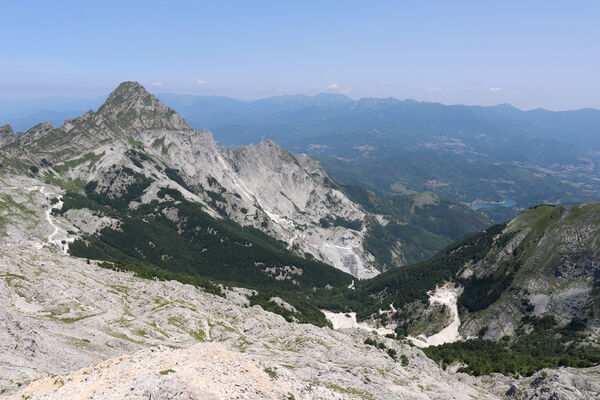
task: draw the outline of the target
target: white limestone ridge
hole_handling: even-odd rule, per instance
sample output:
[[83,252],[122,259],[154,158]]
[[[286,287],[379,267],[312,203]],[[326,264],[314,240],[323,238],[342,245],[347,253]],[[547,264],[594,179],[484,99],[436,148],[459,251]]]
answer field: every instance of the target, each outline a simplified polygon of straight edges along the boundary
[[[309,254],[359,278],[370,278],[380,273],[374,266],[374,258],[364,248],[367,220],[371,217],[359,205],[353,202],[333,184],[320,164],[306,155],[295,155],[283,149],[270,140],[234,149],[218,146],[209,131],[192,130],[178,113],[167,107],[136,82],[125,82],[120,85],[97,111],[89,111],[79,118],[66,121],[61,127],[54,129],[46,124],[39,125],[20,137],[21,153],[13,155],[32,163],[44,162],[63,166],[58,174],[56,168],[47,171],[62,181],[98,181],[98,187],[118,194],[127,189],[128,183],[113,179],[120,168],[124,166],[155,181],[142,196],[143,203],[159,200],[156,193],[163,187],[177,188],[189,200],[200,203],[208,213],[215,217],[226,214],[230,218],[245,226],[252,226],[287,244],[289,249],[301,256]],[[341,224],[324,223],[324,221],[362,221],[362,228],[358,230],[349,229]],[[185,182],[183,186],[167,176],[166,169],[176,170]],[[135,162],[131,160],[132,149],[148,156]],[[4,128],[7,137],[13,140],[8,128]]]

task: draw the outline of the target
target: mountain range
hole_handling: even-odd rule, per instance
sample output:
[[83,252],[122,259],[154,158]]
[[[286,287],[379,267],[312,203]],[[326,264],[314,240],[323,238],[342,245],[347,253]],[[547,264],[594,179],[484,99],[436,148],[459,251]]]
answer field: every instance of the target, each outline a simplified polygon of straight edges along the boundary
[[[496,222],[503,222],[515,217],[526,208],[539,204],[572,204],[599,199],[597,167],[600,144],[597,139],[600,122],[600,111],[592,109],[555,112],[542,109],[523,111],[506,104],[491,107],[446,105],[408,100],[369,98],[354,100],[343,94],[324,94],[312,96],[281,96],[251,101],[245,101],[224,97],[159,94],[158,98],[177,110],[193,128],[211,130],[217,143],[230,147],[253,144],[270,139],[294,153],[305,153],[318,160],[332,178],[342,184],[358,184],[381,195],[431,191],[451,200],[473,206]],[[67,112],[77,106],[81,113],[92,104],[101,105],[99,99],[63,99],[58,102],[41,100],[7,108],[6,115],[0,113],[0,120],[19,124],[19,130],[24,130],[38,122],[44,111]],[[7,113],[11,110],[18,115],[39,113],[23,124]]]
[[[332,114],[339,113],[335,149],[298,129],[291,144],[328,156],[319,162],[307,155],[290,153],[274,142],[265,128],[266,139],[234,148],[218,145],[210,131],[201,130],[135,82],[123,82],[99,107],[57,127],[43,122],[24,132],[14,132],[10,126],[0,127],[0,225],[2,287],[8,295],[1,307],[2,334],[8,338],[0,360],[11,372],[2,390],[16,391],[19,385],[46,374],[66,373],[106,358],[159,345],[184,348],[197,341],[221,341],[228,350],[198,346],[184,352],[159,351],[165,359],[205,357],[204,352],[216,352],[238,363],[250,362],[227,351],[251,352],[257,379],[271,379],[274,398],[449,398],[456,384],[464,389],[456,398],[567,396],[569,384],[587,396],[597,386],[572,383],[587,375],[597,378],[598,369],[539,371],[545,368],[590,367],[600,364],[598,287],[600,278],[598,205],[544,205],[527,208],[517,219],[490,226],[494,219],[507,218],[507,214],[482,215],[466,205],[479,200],[498,201],[481,195],[471,202],[462,186],[439,181],[419,187],[396,181],[384,190],[386,154],[400,151],[402,140],[415,143],[403,149],[419,157],[438,157],[491,179],[488,168],[514,172],[517,177],[502,194],[518,202],[511,211],[524,209],[525,199],[510,191],[532,180],[556,184],[562,196],[546,200],[567,203],[568,196],[593,196],[595,188],[566,178],[592,179],[577,165],[565,173],[565,164],[548,164],[549,152],[523,151],[523,161],[487,153],[503,140],[514,147],[516,136],[540,144],[530,118],[548,118],[544,113],[527,114],[509,107],[461,109],[463,126],[449,134],[460,136],[462,146],[449,136],[441,144],[424,145],[437,136],[414,131],[414,138],[377,133],[377,147],[360,134],[348,134],[354,113],[377,123],[404,126],[392,117],[402,110],[420,126],[433,106],[442,109],[439,121],[429,115],[430,124],[446,127],[457,110],[413,102],[366,99],[355,102],[343,96],[286,97],[246,103],[220,98],[202,99],[206,119],[231,111],[228,121],[267,121],[304,113],[306,127],[328,126]],[[136,376],[113,381],[113,388],[137,382],[131,392],[143,399],[152,390],[165,394],[179,385],[196,394],[211,388],[194,386],[189,374],[162,360],[150,373],[142,368],[159,359],[139,352],[128,367],[149,379],[146,384]],[[80,378],[77,374],[59,381],[34,383],[22,396],[65,395]],[[528,128],[510,137],[489,132],[489,144],[479,145],[476,130],[496,124],[502,114],[504,123]],[[119,369],[122,360],[99,365],[98,386]],[[530,202],[550,194],[544,183],[531,187]],[[200,107],[195,98],[176,98],[183,107]],[[351,354],[360,348],[361,361],[355,364],[341,354]],[[490,382],[475,376],[502,373]],[[593,160],[592,143],[582,163]],[[325,378],[321,375],[333,365],[336,372]],[[58,342],[70,356],[53,350]],[[466,177],[456,168],[455,183]],[[577,126],[556,124],[564,132]],[[352,326],[347,336],[336,329]],[[352,143],[366,147],[355,154]],[[447,163],[437,168],[452,172]],[[31,336],[27,329],[45,332]],[[290,329],[299,335],[285,338]]]
[[[524,111],[506,104],[490,107],[456,105],[452,106],[409,100],[367,98],[353,100],[343,95],[285,96],[249,102],[239,102],[219,98],[163,95],[167,104],[182,108],[182,115],[194,126],[205,126],[213,132],[217,141],[226,145],[241,145],[271,138],[293,152],[304,152],[318,159],[333,178],[344,184],[359,184],[381,194],[433,191],[452,200],[472,205],[483,203],[489,207],[480,210],[498,223],[512,218],[528,207],[542,203],[567,204],[598,200],[597,166],[600,147],[599,137],[600,111],[593,109],[556,112],[541,109]],[[493,205],[507,199],[516,204],[504,207]]]

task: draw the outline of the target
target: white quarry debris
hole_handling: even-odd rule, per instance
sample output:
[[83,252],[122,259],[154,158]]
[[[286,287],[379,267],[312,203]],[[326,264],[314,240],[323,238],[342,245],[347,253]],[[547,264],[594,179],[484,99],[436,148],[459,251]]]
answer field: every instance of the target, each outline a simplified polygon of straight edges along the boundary
[[445,284],[440,287],[436,287],[435,291],[429,293],[429,300],[430,304],[437,303],[447,306],[451,313],[451,321],[449,325],[436,334],[426,337],[422,335],[415,338],[409,337],[416,346],[421,347],[435,346],[447,343],[452,343],[462,339],[459,330],[461,324],[457,306],[457,301],[463,289],[452,284]]
[[[462,288],[451,284],[446,284],[429,293],[429,304],[437,303],[442,304],[448,307],[451,313],[451,322],[439,332],[428,337],[421,335],[417,337],[407,337],[415,346],[422,347],[435,346],[447,343],[451,343],[462,339],[459,332],[460,322],[457,306],[457,302],[458,298],[462,292]],[[331,322],[334,329],[360,329],[376,333],[382,336],[389,334],[395,334],[394,326],[378,327],[367,321],[363,322],[357,322],[356,312],[344,313],[336,313],[325,310],[321,310],[329,321]],[[389,310],[379,310],[379,314],[393,313],[397,311],[391,303]]]
[[76,239],[73,237],[68,237],[67,231],[63,228],[57,225],[53,220],[52,216],[51,216],[53,209],[61,210],[64,203],[61,195],[50,193],[45,193],[45,187],[40,187],[39,190],[47,199],[51,199],[54,195],[58,200],[55,205],[50,204],[50,206],[45,212],[46,219],[49,224],[55,229],[48,237],[47,241],[54,244],[62,249],[63,254],[68,254],[69,243],[71,243]]
[[395,334],[394,330],[388,327],[375,327],[367,322],[357,322],[356,314],[355,312],[343,313],[336,313],[325,310],[321,310],[327,319],[332,323],[333,329],[337,330],[340,329],[359,329],[370,332],[373,332],[381,336],[385,336],[387,334]]
[[[55,193],[48,193],[46,187],[42,186],[35,186],[33,187],[29,187],[24,190],[29,191],[39,191],[45,198],[45,199],[49,204],[48,208],[44,211],[45,218],[48,223],[53,229],[52,233],[48,236],[45,242],[51,245],[54,245],[61,249],[63,254],[68,254],[68,249],[69,243],[72,243],[75,239],[74,237],[70,237],[65,229],[57,224],[52,216],[53,209],[61,210],[64,203],[62,199],[62,195]],[[45,243],[41,243],[36,244],[37,249],[43,247]],[[52,199],[57,199],[53,205]]]

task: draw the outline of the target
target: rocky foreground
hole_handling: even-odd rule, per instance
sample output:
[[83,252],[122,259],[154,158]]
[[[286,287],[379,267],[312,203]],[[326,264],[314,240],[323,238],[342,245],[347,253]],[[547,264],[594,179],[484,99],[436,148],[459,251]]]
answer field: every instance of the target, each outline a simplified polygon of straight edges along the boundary
[[[498,399],[507,397],[545,399],[591,399],[600,394],[600,373],[599,369],[544,371],[521,381],[498,376],[479,379],[462,374],[443,371],[416,348],[382,337],[375,338],[397,352],[397,362],[384,351],[363,343],[371,334],[363,330],[336,331],[311,325],[289,323],[279,316],[248,305],[246,290],[229,289],[226,297],[215,296],[190,285],[141,279],[130,274],[101,268],[94,263],[60,254],[46,247],[40,249],[7,243],[0,251],[0,350],[0,390],[11,399],[123,398],[132,399],[432,399]],[[409,364],[400,362],[405,355]]]

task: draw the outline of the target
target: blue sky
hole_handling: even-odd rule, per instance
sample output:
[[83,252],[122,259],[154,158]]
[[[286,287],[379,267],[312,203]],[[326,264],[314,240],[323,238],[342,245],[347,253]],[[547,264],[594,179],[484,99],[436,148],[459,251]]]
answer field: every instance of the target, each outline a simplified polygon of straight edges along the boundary
[[0,27],[0,98],[63,96],[87,97],[105,95],[122,80],[137,80],[156,93],[162,92],[221,95],[243,98],[257,98],[281,94],[340,92],[355,98],[366,96],[408,98],[454,104],[495,104],[508,102],[522,108],[568,109],[600,106],[600,1],[594,1],[332,1],[126,1],[83,2],[79,1],[0,1],[2,20]]

